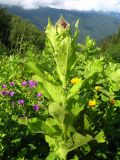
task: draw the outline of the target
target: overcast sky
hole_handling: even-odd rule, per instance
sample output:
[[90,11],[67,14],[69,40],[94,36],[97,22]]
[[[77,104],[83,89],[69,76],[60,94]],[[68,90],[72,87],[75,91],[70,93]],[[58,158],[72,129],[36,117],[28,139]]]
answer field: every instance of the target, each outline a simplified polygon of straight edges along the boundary
[[35,9],[40,7],[41,6],[49,7],[66,9],[70,9],[84,11],[94,10],[97,11],[111,11],[120,12],[120,0],[0,0],[0,4],[15,5],[17,5],[23,7],[25,9]]

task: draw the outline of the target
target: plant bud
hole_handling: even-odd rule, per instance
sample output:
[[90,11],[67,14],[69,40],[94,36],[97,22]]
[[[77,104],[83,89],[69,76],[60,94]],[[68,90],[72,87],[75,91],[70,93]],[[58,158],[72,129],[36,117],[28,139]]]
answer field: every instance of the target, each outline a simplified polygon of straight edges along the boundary
[[110,98],[110,104],[115,105],[116,101],[114,98]]
[[67,28],[68,25],[66,21],[62,18],[61,18],[58,23],[64,28]]
[[99,86],[95,86],[95,90],[98,91],[102,88]]

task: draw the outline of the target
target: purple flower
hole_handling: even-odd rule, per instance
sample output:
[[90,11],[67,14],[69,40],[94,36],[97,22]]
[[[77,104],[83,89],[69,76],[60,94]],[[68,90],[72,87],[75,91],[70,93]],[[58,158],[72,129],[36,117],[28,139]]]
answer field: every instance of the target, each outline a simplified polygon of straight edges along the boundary
[[39,106],[38,105],[34,105],[33,108],[36,112],[39,110]]
[[16,84],[13,82],[9,82],[10,86],[14,86]]
[[21,84],[22,86],[26,86],[27,85],[27,81],[23,81]]
[[37,97],[41,97],[42,95],[43,94],[39,92],[37,95]]
[[38,82],[37,81],[29,80],[29,87],[32,88],[37,86]]
[[2,95],[5,95],[3,96],[8,95],[8,91],[2,91]]
[[6,88],[8,87],[4,84],[3,83],[2,88]]
[[12,96],[10,97],[14,96],[14,91],[9,91],[9,96]]
[[23,99],[19,99],[18,102],[19,105],[23,105],[25,101]]
[[36,81],[34,81],[34,85],[37,86],[38,84],[38,82]]

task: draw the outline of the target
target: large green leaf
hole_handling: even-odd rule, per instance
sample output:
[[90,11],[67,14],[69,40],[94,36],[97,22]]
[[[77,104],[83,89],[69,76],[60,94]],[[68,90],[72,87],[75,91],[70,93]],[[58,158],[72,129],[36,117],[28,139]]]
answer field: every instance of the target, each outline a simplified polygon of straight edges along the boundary
[[47,126],[45,122],[40,120],[36,118],[32,118],[30,119],[29,120],[28,125],[27,125],[30,131],[34,133],[40,133],[47,134],[51,134],[56,133],[56,132],[55,128],[51,127],[48,126],[48,124]]
[[54,152],[50,152],[46,159],[47,160],[56,160],[56,153]]
[[65,145],[66,149],[68,152],[73,150],[81,146],[82,146],[92,140],[94,139],[89,135],[85,135],[87,136],[82,135],[77,132],[75,133],[74,133],[72,137],[69,139],[67,144]]
[[42,71],[40,67],[39,67],[33,62],[29,62],[28,65],[31,69],[33,73],[34,72],[37,76],[38,74],[43,80],[43,78],[47,81],[51,82],[55,84],[57,84],[57,81],[46,71]]
[[79,82],[73,85],[68,94],[67,99],[71,98],[73,96],[77,93],[78,93],[80,88],[81,88],[82,84],[82,81]]
[[55,86],[55,84],[44,79],[44,78],[37,75],[33,76],[33,78],[34,79],[40,82],[41,83],[43,84],[41,85],[45,87],[43,88],[46,93],[46,94],[51,96],[52,100],[60,103],[63,102],[61,103],[65,103],[65,98],[66,100],[65,94],[63,88],[59,85],[56,84]]
[[105,142],[105,138],[104,131],[102,129],[95,137],[94,139],[99,143],[104,143]]
[[80,106],[80,104],[79,103],[75,103],[72,107],[71,111],[74,116],[77,117],[82,110],[83,112],[84,106]]
[[51,103],[49,106],[49,113],[57,120],[61,123],[65,122],[64,121],[65,115],[65,108],[62,108],[64,107],[59,104],[59,103],[53,102],[55,103]]
[[85,67],[85,71],[84,74],[85,78],[88,78],[92,76],[96,73],[98,73],[102,72],[103,68],[103,59],[94,59],[91,61],[87,61],[87,63]]

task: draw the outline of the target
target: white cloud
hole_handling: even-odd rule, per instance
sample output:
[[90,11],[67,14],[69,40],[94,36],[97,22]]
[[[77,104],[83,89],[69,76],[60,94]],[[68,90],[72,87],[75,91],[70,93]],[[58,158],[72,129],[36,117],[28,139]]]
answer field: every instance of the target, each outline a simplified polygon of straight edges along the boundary
[[0,0],[0,4],[17,5],[22,7],[26,9],[30,9],[39,8],[41,6],[45,6],[57,8],[66,9],[71,9],[69,10],[73,9],[75,10],[75,9],[83,11],[95,10],[97,11],[101,10],[102,11],[113,11],[120,12],[120,0]]

